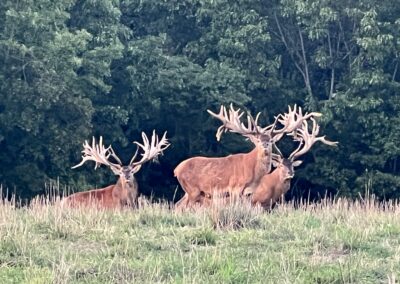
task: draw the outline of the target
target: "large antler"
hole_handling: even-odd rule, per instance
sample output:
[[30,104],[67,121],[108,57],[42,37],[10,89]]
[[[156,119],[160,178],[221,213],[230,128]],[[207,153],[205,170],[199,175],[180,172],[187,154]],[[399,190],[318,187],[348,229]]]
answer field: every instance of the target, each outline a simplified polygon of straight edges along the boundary
[[[273,142],[279,141],[285,133],[295,133],[296,130],[301,127],[303,121],[311,117],[318,117],[322,114],[315,112],[303,114],[301,107],[294,105],[293,110],[290,105],[288,113],[276,115],[273,123],[263,128],[258,125],[258,119],[261,113],[258,113],[255,119],[249,114],[247,114],[247,125],[240,121],[244,113],[239,109],[235,110],[231,104],[228,112],[224,106],[221,106],[219,114],[217,114],[209,110],[207,110],[212,116],[222,121],[223,125],[218,128],[216,136],[218,141],[220,140],[222,133],[229,131],[240,134],[247,137],[259,135],[269,135]],[[276,129],[278,122],[284,127]]]
[[218,128],[216,136],[218,141],[220,140],[222,133],[229,131],[240,134],[245,136],[260,134],[261,127],[257,126],[258,120],[260,113],[258,113],[255,120],[249,113],[247,116],[247,127],[240,120],[244,113],[238,108],[236,111],[231,103],[229,112],[228,112],[224,105],[220,107],[220,112],[217,114],[209,110],[206,111],[214,117],[222,121],[223,125]]
[[300,128],[305,120],[306,120],[313,117],[319,117],[323,114],[316,112],[306,113],[303,115],[302,109],[301,107],[297,107],[296,103],[292,110],[290,105],[289,108],[288,113],[281,114],[277,117],[275,117],[279,122],[281,124],[284,126],[283,128],[278,130],[274,130],[274,134],[278,135],[278,141],[284,134],[285,133],[292,133],[292,135],[296,137],[296,130]]
[[336,146],[338,142],[333,142],[325,139],[325,135],[323,136],[317,137],[320,128],[315,119],[311,115],[311,120],[313,123],[311,134],[309,131],[308,124],[307,120],[303,120],[301,128],[297,128],[292,134],[296,140],[300,142],[298,148],[291,153],[289,157],[290,160],[293,160],[298,157],[308,152],[312,146],[315,142],[319,141],[330,146]]
[[159,139],[154,130],[151,139],[151,143],[145,133],[143,131],[142,134],[143,144],[141,144],[135,141],[134,144],[138,145],[138,149],[140,148],[145,152],[143,152],[141,160],[134,162],[135,159],[138,151],[137,150],[135,154],[131,160],[129,165],[132,166],[139,166],[147,161],[155,159],[164,150],[170,145],[166,137],[166,132],[165,132],[160,141]]
[[[82,157],[82,161],[78,164],[72,167],[72,169],[82,166],[86,161],[94,161],[96,170],[101,164],[109,166],[113,171],[121,169],[121,161],[116,155],[114,151],[111,146],[106,148],[103,144],[103,139],[101,135],[97,145],[94,136],[92,140],[92,145],[90,145],[86,139],[83,144]],[[109,161],[109,157],[113,157],[118,163],[113,163]]]

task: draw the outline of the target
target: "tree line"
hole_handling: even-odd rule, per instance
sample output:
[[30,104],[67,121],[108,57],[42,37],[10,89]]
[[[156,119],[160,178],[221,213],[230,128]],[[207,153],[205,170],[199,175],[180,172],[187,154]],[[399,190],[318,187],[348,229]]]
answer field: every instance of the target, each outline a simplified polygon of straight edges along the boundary
[[[214,137],[218,126],[207,113],[205,109],[217,110],[221,104],[232,103],[253,113],[262,112],[260,122],[267,125],[290,105],[298,104],[307,110],[324,113],[319,120],[323,133],[340,144],[336,149],[317,146],[304,158],[308,161],[299,170],[292,194],[299,196],[333,194],[354,197],[367,191],[381,198],[399,198],[400,116],[399,60],[400,52],[400,2],[384,0],[335,1],[331,0],[236,0],[185,0],[181,1],[131,0],[65,0],[61,1],[39,0],[3,0],[0,5],[0,183],[25,198],[43,192],[45,181],[58,179],[62,185],[80,190],[112,184],[116,178],[105,169],[95,170],[89,165],[74,171],[70,168],[80,160],[82,141],[103,135],[106,144],[111,144],[125,164],[135,151],[134,140],[138,140],[142,131],[150,134],[154,128],[160,133],[167,131],[171,145],[158,164],[147,164],[137,176],[142,193],[171,199],[181,194],[172,170],[180,161],[193,156],[219,156],[250,150],[252,144],[232,134],[226,136],[218,143]],[[291,144],[283,142],[282,152],[292,152]]]

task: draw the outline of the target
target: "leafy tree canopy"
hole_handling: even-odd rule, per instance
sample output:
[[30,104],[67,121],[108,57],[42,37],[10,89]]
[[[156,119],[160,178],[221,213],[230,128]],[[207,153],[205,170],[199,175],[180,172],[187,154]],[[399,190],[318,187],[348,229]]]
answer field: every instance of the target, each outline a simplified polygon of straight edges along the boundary
[[[262,111],[262,123],[270,123],[275,115],[286,110],[288,104],[298,104],[309,110],[322,112],[321,131],[333,140],[339,141],[338,150],[318,145],[305,157],[306,162],[298,171],[293,194],[324,195],[326,191],[353,197],[368,190],[382,198],[399,198],[400,114],[399,74],[400,38],[400,2],[385,0],[334,1],[328,0],[309,1],[297,0],[264,1],[256,0],[237,1],[219,0],[214,1],[194,0],[174,1],[136,0],[67,0],[61,1],[3,0],[0,7],[0,182],[23,197],[30,197],[43,191],[45,181],[59,179],[63,185],[82,190],[95,186],[100,187],[116,181],[108,169],[94,170],[89,165],[73,171],[70,167],[79,161],[82,141],[103,135],[106,143],[111,144],[124,162],[128,162],[135,150],[132,141],[139,140],[141,131],[167,131],[172,144],[158,164],[149,164],[137,175],[143,193],[172,198],[177,185],[173,172],[174,167],[184,159],[197,155],[218,156],[249,150],[252,146],[241,137],[229,134],[219,143],[214,139],[218,123],[207,115],[206,109],[217,110],[220,104],[232,103],[254,113]],[[282,150],[289,154],[292,145],[283,141]]]

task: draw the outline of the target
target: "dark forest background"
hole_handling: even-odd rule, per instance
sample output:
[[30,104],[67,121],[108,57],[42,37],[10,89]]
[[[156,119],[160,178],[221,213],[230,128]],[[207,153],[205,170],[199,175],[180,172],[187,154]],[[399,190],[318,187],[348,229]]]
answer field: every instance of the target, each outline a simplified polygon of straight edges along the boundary
[[[271,123],[274,115],[286,111],[288,104],[297,104],[309,111],[321,111],[324,115],[320,120],[321,132],[340,144],[336,149],[318,144],[307,155],[292,184],[294,195],[323,195],[327,192],[344,196],[356,197],[367,190],[381,198],[400,198],[400,69],[400,1],[384,0],[271,0],[267,1],[195,0],[61,0],[1,0],[0,5],[0,183],[25,199],[44,192],[45,183],[58,179],[61,186],[79,190],[105,186],[117,180],[107,167],[95,171],[90,163],[78,169],[70,169],[81,160],[82,141],[103,135],[106,145],[111,144],[123,161],[128,163],[135,150],[133,140],[140,140],[141,130],[149,134],[154,128],[160,134],[167,130],[171,144],[158,164],[148,162],[137,175],[143,194],[171,199],[178,185],[172,171],[181,160],[197,155],[218,156],[250,150],[252,145],[236,134],[226,134],[219,144],[214,137],[219,123],[207,114],[206,109],[217,111],[220,105],[231,103],[253,113],[262,112],[262,124]],[[280,146],[284,152],[290,153],[292,144],[283,142]]]

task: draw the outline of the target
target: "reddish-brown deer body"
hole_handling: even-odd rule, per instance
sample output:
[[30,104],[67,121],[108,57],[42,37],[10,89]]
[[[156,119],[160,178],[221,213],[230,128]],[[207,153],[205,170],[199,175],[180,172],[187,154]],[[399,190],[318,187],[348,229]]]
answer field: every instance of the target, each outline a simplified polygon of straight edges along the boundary
[[92,205],[103,208],[116,208],[126,206],[131,206],[136,207],[139,194],[137,181],[134,177],[125,182],[120,178],[115,185],[110,185],[104,188],[75,193],[67,197],[63,200],[63,204],[75,207],[78,206],[87,206]]
[[261,179],[258,186],[253,193],[251,197],[252,204],[259,204],[263,207],[267,209],[271,208],[290,188],[290,184],[292,179],[294,175],[294,171],[293,167],[300,165],[301,161],[296,161],[295,164],[285,158],[282,163],[279,163],[275,169],[271,173],[264,176]]
[[210,195],[219,194],[229,190],[230,195],[241,195],[244,191],[255,189],[258,183],[260,178],[268,172],[271,157],[268,153],[261,145],[248,153],[244,153],[215,158],[199,157],[195,157],[184,161],[178,165],[174,172],[180,184],[187,194],[182,200],[177,203],[177,206],[187,206],[189,201],[196,203],[201,203],[205,193]]
[[111,185],[101,189],[95,189],[83,192],[79,192],[71,195],[65,198],[62,203],[66,205],[74,207],[85,206],[97,206],[103,208],[116,208],[122,205],[120,199],[114,197],[113,191],[116,185]]
[[[136,151],[128,166],[123,166],[120,160],[116,155],[110,145],[107,149],[103,145],[101,136],[99,144],[96,144],[94,137],[91,147],[85,140],[82,159],[81,163],[73,167],[74,168],[81,166],[87,161],[95,161],[95,169],[101,164],[109,166],[115,175],[119,176],[117,183],[104,188],[91,190],[84,192],[75,193],[63,199],[62,203],[69,206],[92,205],[103,208],[119,208],[123,206],[132,206],[136,207],[139,194],[137,182],[134,175],[140,170],[142,164],[157,157],[164,150],[169,146],[165,133],[160,141],[153,130],[151,142],[148,139],[146,135],[142,132],[143,144],[133,142],[144,151],[140,161],[134,162],[138,151]],[[112,157],[117,163],[110,162],[109,157]]]

